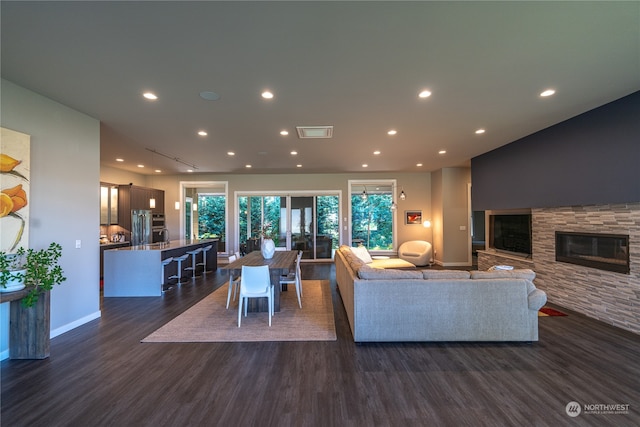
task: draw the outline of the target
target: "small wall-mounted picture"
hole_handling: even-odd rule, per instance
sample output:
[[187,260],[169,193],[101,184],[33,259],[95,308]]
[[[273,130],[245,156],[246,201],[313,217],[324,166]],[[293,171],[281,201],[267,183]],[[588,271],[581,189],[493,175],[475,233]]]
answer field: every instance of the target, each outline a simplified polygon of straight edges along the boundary
[[405,211],[405,223],[408,224],[422,224],[422,211],[418,210],[413,210],[411,211]]

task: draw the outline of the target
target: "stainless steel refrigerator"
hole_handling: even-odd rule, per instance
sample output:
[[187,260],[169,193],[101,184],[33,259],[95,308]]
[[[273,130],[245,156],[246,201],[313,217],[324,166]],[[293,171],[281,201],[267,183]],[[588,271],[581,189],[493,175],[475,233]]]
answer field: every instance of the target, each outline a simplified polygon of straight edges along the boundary
[[132,219],[131,242],[132,246],[152,243],[152,217],[151,210],[132,210]]

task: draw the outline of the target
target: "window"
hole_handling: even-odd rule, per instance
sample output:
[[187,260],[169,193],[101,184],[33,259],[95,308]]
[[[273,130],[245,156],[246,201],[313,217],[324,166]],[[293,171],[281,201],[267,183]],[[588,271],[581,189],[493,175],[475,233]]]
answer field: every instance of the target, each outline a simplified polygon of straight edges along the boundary
[[361,244],[373,251],[390,251],[394,250],[395,232],[395,211],[392,207],[395,201],[394,196],[395,180],[381,180],[379,181],[350,181],[351,240],[352,244]]
[[238,224],[239,226],[239,241],[247,244],[247,253],[259,247],[258,241],[261,237],[261,231],[266,227],[273,238],[276,247],[285,247],[286,243],[286,226],[283,222],[283,216],[282,209],[286,209],[286,201],[284,197],[274,196],[238,196],[239,210]]
[[183,209],[181,219],[181,227],[185,238],[189,239],[193,238],[197,239],[218,238],[218,252],[227,252],[227,228],[228,224],[227,217],[227,182],[203,181],[193,181],[189,182],[181,181],[181,197]]

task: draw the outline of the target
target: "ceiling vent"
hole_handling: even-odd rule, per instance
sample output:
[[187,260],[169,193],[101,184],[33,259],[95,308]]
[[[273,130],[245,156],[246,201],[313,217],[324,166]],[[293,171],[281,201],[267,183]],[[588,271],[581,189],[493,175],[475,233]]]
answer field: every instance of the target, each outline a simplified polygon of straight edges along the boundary
[[296,126],[299,139],[320,138],[332,138],[333,132],[333,126]]

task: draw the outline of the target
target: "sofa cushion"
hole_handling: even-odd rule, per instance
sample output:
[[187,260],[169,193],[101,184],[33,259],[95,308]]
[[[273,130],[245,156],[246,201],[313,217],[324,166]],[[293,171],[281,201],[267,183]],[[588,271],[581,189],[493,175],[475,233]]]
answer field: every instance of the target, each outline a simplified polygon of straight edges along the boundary
[[351,249],[352,253],[353,253],[364,262],[366,263],[370,263],[373,261],[366,247],[362,246],[357,246],[359,247],[352,247]]
[[414,269],[416,268],[414,264],[410,262],[403,260],[399,258],[385,258],[383,259],[373,259],[372,263],[367,263],[367,265],[374,268],[391,269]]
[[374,268],[367,265],[363,265],[358,270],[358,275],[360,279],[371,280],[394,279],[422,279],[422,275],[420,271],[416,270],[400,270],[388,269]]
[[422,273],[424,279],[470,279],[470,272],[462,270],[423,270]]
[[523,279],[531,281],[535,279],[535,272],[530,269],[516,269],[512,270],[502,270],[480,271],[471,271],[471,279],[497,279],[506,278]]

